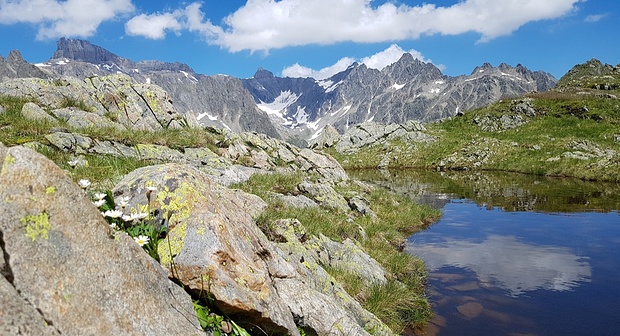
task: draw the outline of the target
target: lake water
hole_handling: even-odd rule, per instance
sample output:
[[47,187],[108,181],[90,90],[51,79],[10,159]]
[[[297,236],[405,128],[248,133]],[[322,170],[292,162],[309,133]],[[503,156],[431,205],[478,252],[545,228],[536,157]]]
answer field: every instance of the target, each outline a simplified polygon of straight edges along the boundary
[[407,251],[424,259],[429,269],[429,297],[436,315],[429,325],[417,334],[432,335],[620,335],[620,213],[620,186],[576,180],[538,177],[517,174],[404,172],[392,172],[376,175],[358,174],[360,178],[372,181],[442,210],[442,219],[424,231],[411,236],[406,247]]

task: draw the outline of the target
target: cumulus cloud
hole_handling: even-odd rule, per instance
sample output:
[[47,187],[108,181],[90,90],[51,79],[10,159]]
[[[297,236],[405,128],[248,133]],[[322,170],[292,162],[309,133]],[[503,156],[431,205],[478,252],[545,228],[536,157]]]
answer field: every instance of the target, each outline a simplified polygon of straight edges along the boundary
[[395,44],[393,44],[385,50],[371,56],[366,57],[361,60],[361,63],[364,63],[367,67],[376,69],[381,70],[387,66],[397,61],[401,58],[404,53],[409,53],[415,58],[421,61],[426,62],[433,62],[424,58],[422,54],[418,51],[413,49],[408,51],[403,50],[401,47]]
[[557,18],[573,11],[581,0],[524,0],[520,1],[508,0],[469,0],[461,1],[451,6],[443,7],[428,3],[416,6],[388,2],[374,7],[371,0],[283,0],[279,1],[267,0],[248,0],[246,4],[224,19],[224,25],[219,33],[211,37],[211,42],[234,52],[243,50],[256,51],[266,51],[279,48],[312,44],[325,45],[348,41],[362,43],[370,43],[416,39],[424,35],[456,35],[468,32],[478,32],[481,36],[480,41],[486,41],[511,33],[528,22]]
[[19,0],[15,1],[5,0],[0,0],[0,24],[30,23],[37,26],[37,39],[47,39],[61,37],[88,37],[93,35],[102,22],[114,19],[121,15],[133,12],[134,7],[130,0],[68,0],[64,1],[52,0]]
[[142,14],[132,17],[125,25],[125,30],[128,35],[141,36],[152,39],[164,39],[168,30],[178,34],[183,30],[198,32],[206,38],[211,38],[216,35],[222,33],[221,29],[211,24],[209,20],[204,20],[204,14],[201,10],[201,3],[193,3],[182,9],[178,9],[170,12],[151,14]]
[[172,13],[165,13],[163,14],[156,14],[148,15],[142,14],[134,17],[125,24],[125,30],[128,35],[143,36],[152,39],[163,39],[166,35],[166,30],[171,30],[178,33],[181,30],[182,26],[177,17]]
[[282,72],[282,77],[310,77],[314,78],[318,80],[329,78],[339,72],[343,71],[356,61],[354,58],[344,57],[339,60],[333,65],[323,68],[319,70],[315,70],[308,67],[302,66],[297,63],[289,67],[284,68]]
[[[392,44],[386,49],[373,55],[365,57],[359,60],[349,57],[342,58],[333,65],[317,70],[297,64],[284,68],[281,74],[285,77],[311,77],[319,80],[328,78],[335,74],[344,70],[355,62],[362,63],[371,68],[381,70],[399,60],[404,53],[409,53],[415,58],[425,62],[432,63],[431,59],[427,59],[418,51],[413,49],[406,51],[396,44]],[[441,70],[444,66],[437,65]]]
[[429,269],[434,270],[444,267],[457,267],[474,271],[481,283],[496,285],[509,291],[512,296],[516,297],[531,291],[542,289],[558,291],[567,291],[591,281],[592,272],[591,267],[586,258],[576,255],[569,248],[552,246],[534,246],[519,241],[513,236],[491,235],[481,242],[472,242],[465,240],[448,239],[441,243],[408,245],[406,250],[414,255],[422,255]]

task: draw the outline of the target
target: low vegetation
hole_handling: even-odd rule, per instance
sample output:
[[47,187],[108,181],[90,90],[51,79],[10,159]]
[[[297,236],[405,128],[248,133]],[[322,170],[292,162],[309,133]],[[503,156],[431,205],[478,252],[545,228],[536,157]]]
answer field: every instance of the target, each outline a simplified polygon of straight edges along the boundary
[[[360,301],[365,308],[377,316],[393,330],[398,332],[409,326],[415,326],[427,321],[431,314],[430,306],[424,294],[424,288],[427,272],[422,260],[409,254],[403,250],[406,239],[414,232],[421,230],[440,217],[439,211],[417,204],[410,199],[395,194],[383,189],[364,190],[352,183],[340,183],[336,188],[342,195],[363,194],[368,199],[377,217],[365,216],[352,212],[345,213],[321,207],[299,208],[287,206],[275,198],[269,193],[298,194],[297,185],[305,178],[298,174],[287,175],[277,174],[269,175],[254,175],[247,182],[233,186],[258,195],[268,202],[269,206],[258,219],[258,224],[268,237],[273,236],[271,224],[276,220],[286,218],[294,218],[299,220],[308,234],[317,235],[322,234],[336,241],[342,241],[348,238],[357,239],[366,252],[385,268],[390,276],[387,284],[370,286],[365,284],[358,276],[336,268],[326,267],[327,271],[343,284],[348,293]],[[360,237],[360,231],[365,232],[365,237]]]
[[[390,169],[415,168],[468,170],[475,169],[508,171],[539,175],[568,176],[591,180],[620,181],[620,128],[620,91],[582,90],[565,90],[530,94],[525,97],[501,101],[487,107],[467,112],[461,116],[427,125],[427,133],[437,137],[437,141],[426,144],[416,144],[394,141],[388,146],[376,146],[364,149],[352,155],[342,155],[333,150],[328,151],[346,168],[353,169],[377,167],[386,154],[390,156]],[[523,103],[532,108],[532,114],[524,114],[514,107]],[[502,128],[502,120],[509,122],[508,127]]]

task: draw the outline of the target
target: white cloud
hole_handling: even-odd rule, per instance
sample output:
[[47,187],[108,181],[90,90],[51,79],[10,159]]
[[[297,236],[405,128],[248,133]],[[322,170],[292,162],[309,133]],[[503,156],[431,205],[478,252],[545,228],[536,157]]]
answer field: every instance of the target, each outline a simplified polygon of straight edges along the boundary
[[323,68],[319,70],[314,70],[310,68],[295,64],[282,70],[282,77],[311,77],[320,80],[328,78],[334,75],[339,72],[343,71],[356,61],[355,59],[348,57],[344,57],[339,60],[333,65]]
[[[328,78],[335,74],[344,70],[356,61],[364,64],[370,68],[381,70],[399,60],[404,53],[409,53],[415,58],[428,63],[432,63],[431,59],[427,59],[418,51],[413,49],[406,51],[396,44],[392,44],[388,48],[373,55],[357,60],[353,58],[347,57],[341,59],[333,65],[317,70],[297,64],[284,68],[282,72],[282,76],[287,77],[311,77],[319,80]],[[441,65],[437,65],[441,69],[445,68]]]
[[209,37],[211,43],[222,46],[233,52],[244,50],[261,51],[292,46],[315,44],[323,45],[349,41],[360,43],[369,43],[415,39],[423,35],[456,35],[468,32],[478,32],[481,36],[481,41],[487,41],[500,36],[509,34],[528,22],[561,17],[575,10],[575,5],[585,0],[520,0],[465,0],[448,7],[442,7],[431,4],[424,4],[415,6],[401,5],[389,2],[373,7],[371,0],[283,0],[279,1],[267,0],[248,0],[246,4],[224,19],[225,26],[215,35]]
[[590,15],[586,17],[584,21],[588,23],[594,23],[599,21],[603,19],[609,15],[607,14],[598,14],[594,15]]
[[156,14],[148,15],[142,14],[134,17],[125,24],[125,30],[128,35],[143,36],[152,39],[163,39],[166,34],[166,30],[171,30],[178,33],[182,27],[181,23],[178,20],[174,13],[165,13],[163,14]]
[[164,39],[168,30],[178,34],[183,30],[195,31],[199,33],[207,38],[211,38],[218,34],[222,34],[221,29],[211,24],[208,20],[204,22],[204,13],[200,10],[201,4],[195,2],[182,9],[178,9],[171,12],[152,14],[142,14],[132,17],[125,25],[125,30],[128,35],[141,36],[152,39]]
[[114,19],[121,15],[133,12],[134,7],[130,0],[69,0],[65,1],[49,0],[19,0],[15,1],[5,0],[0,0],[0,24],[29,23],[38,26],[37,39],[45,39],[61,37],[88,37],[93,35],[102,22]]
[[432,271],[446,266],[463,268],[475,272],[480,282],[496,285],[510,291],[511,295],[516,297],[530,291],[541,289],[560,291],[565,291],[573,289],[583,283],[591,281],[592,271],[586,257],[575,255],[569,248],[554,246],[534,246],[518,241],[515,237],[507,236],[491,235],[481,242],[472,242],[465,240],[456,240],[446,239],[443,243],[407,245],[407,251],[413,254],[421,256]]
[[381,70],[387,66],[394,63],[400,59],[404,53],[410,53],[414,58],[424,62],[432,62],[424,58],[422,54],[418,51],[413,49],[408,51],[403,50],[401,47],[395,44],[393,44],[385,50],[371,56],[366,57],[361,60],[361,63],[364,63],[367,67],[376,69]]

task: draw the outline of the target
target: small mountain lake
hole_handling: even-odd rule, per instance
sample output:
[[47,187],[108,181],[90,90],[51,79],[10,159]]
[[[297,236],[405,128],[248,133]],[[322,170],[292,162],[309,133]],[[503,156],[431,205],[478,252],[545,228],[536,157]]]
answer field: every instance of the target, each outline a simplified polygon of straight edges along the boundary
[[411,236],[406,245],[407,251],[424,259],[429,269],[428,293],[435,315],[427,327],[415,334],[427,335],[620,335],[620,185],[616,184],[505,173],[447,173],[408,171],[391,172],[351,172],[352,176],[380,185],[442,210],[443,216],[438,222]]

